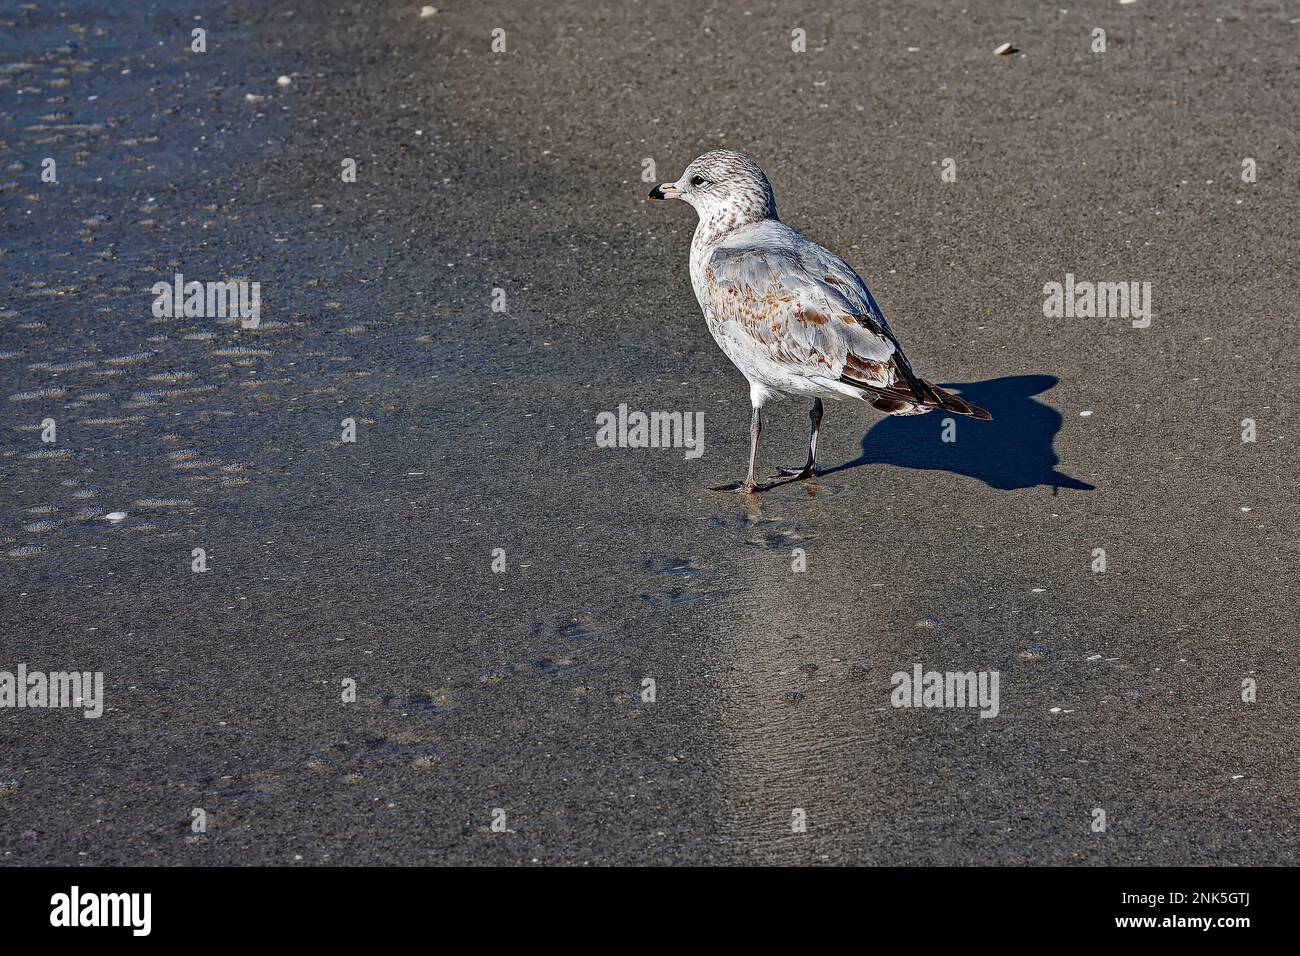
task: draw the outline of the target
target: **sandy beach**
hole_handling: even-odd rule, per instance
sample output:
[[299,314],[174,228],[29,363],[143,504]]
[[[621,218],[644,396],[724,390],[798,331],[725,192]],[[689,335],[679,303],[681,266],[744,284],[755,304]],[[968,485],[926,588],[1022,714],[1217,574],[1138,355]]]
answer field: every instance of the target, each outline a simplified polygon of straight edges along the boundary
[[[0,862],[6,865],[415,864],[1287,864],[1298,858],[1297,385],[1297,8],[1284,2],[1083,4],[701,5],[683,2],[450,5],[422,16],[420,3],[6,3],[0,83],[0,580],[0,672],[102,674],[102,715],[74,706],[0,707]],[[646,192],[717,146],[751,154],[770,176],[784,221],[842,255],[865,278],[919,371],[992,412],[993,421],[884,417],[864,405],[827,404],[818,478],[743,497],[708,490],[743,477],[749,448],[748,386],[708,335],[686,271],[695,214]],[[996,717],[972,707],[896,706],[890,688],[915,670],[999,675]],[[153,288],[188,281],[258,285],[259,315],[156,314]],[[596,442],[601,421],[621,408],[700,422],[698,450]],[[1145,288],[1150,316],[1046,314],[1047,284]],[[763,475],[804,460],[809,408],[792,399],[770,407],[759,452]]]

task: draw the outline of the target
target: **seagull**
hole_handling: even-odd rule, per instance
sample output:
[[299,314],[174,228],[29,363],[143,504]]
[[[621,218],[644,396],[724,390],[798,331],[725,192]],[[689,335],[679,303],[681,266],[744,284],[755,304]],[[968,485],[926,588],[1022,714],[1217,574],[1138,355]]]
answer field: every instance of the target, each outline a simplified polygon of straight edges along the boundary
[[919,415],[935,408],[988,421],[990,413],[916,375],[881,310],[862,279],[840,258],[779,220],[773,192],[766,175],[752,159],[734,150],[713,150],[693,160],[678,181],[659,184],[648,195],[655,200],[681,199],[696,209],[699,219],[691,245],[689,267],[693,287],[713,339],[749,382],[752,409],[750,458],[747,477],[734,491],[749,494],[760,490],[755,478],[757,447],[762,428],[761,411],[766,402],[788,395],[812,397],[810,445],[806,464],[801,469],[781,469],[778,476],[796,480],[814,478],[823,399],[866,401],[888,415]]

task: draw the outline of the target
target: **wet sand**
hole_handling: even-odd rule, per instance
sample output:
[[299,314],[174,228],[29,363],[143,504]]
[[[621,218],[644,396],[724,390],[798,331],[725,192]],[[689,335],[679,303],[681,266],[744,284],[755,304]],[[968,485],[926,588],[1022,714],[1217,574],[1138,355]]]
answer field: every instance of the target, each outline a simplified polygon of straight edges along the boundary
[[[1144,1],[1060,9],[931,3],[898,10],[565,3],[419,14],[420,4],[6,4],[0,94],[3,241],[0,668],[103,671],[106,713],[0,709],[0,860],[7,864],[715,863],[1254,864],[1296,860],[1297,703],[1296,332],[1295,12],[1280,2],[1241,7]],[[770,173],[784,220],[843,255],[866,278],[919,371],[991,410],[995,422],[957,421],[956,442],[942,442],[940,416],[893,420],[843,403],[826,408],[819,479],[746,499],[707,490],[742,477],[748,448],[747,387],[707,334],[686,275],[692,210],[645,201],[644,160],[665,180],[717,145],[746,150]],[[203,282],[245,277],[262,288],[262,322],[153,316],[151,286],[178,273]],[[1000,672],[1000,714],[890,706],[891,674],[925,669]],[[1043,317],[1044,283],[1078,278],[1151,282],[1154,320]],[[705,450],[596,447],[597,416],[620,407],[705,414]],[[770,407],[759,457],[765,472],[803,461],[808,408],[790,400]],[[207,28],[208,53],[189,52],[194,26]],[[1092,27],[1107,29],[1107,52],[1088,52]],[[57,159],[58,184],[40,182],[45,156]]]

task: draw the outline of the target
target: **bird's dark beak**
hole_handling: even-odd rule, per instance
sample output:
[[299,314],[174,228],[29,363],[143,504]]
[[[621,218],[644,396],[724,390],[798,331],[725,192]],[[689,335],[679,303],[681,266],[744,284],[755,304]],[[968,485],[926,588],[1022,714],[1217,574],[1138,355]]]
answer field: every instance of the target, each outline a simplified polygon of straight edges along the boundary
[[649,198],[657,200],[666,200],[680,198],[679,191],[674,183],[662,183],[649,192]]

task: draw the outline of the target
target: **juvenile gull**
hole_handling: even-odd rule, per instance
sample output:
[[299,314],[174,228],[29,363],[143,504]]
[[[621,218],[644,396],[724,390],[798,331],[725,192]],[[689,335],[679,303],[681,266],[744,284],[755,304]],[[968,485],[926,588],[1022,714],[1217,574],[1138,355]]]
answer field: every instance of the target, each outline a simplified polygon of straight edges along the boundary
[[737,492],[756,493],[755,467],[763,404],[786,394],[813,397],[812,428],[807,463],[800,469],[781,469],[781,475],[797,480],[814,476],[823,398],[863,400],[886,413],[900,415],[922,414],[936,408],[988,421],[990,414],[916,375],[865,282],[841,259],[779,220],[770,183],[753,159],[732,150],[714,150],[693,160],[677,182],[659,184],[650,194],[650,199],[681,199],[695,208],[699,216],[690,251],[690,273],[694,290],[714,340],[748,380],[752,405],[750,462],[747,476]]

